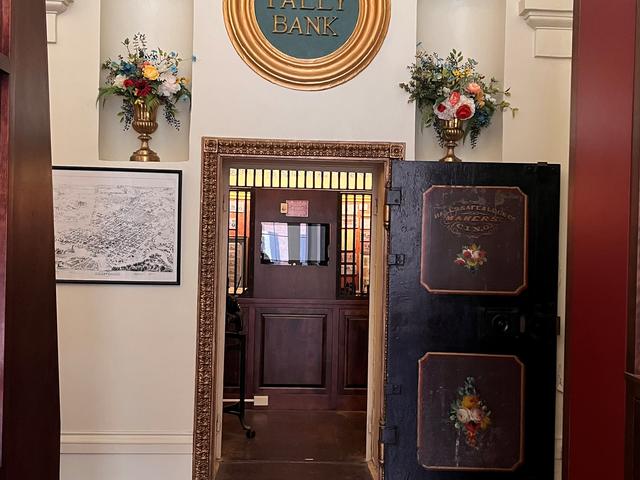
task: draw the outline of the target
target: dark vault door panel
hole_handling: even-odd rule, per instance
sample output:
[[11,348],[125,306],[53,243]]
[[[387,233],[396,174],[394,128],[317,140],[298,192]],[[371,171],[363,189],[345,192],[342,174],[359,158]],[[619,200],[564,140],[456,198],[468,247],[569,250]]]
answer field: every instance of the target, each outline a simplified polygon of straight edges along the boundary
[[527,287],[527,196],[517,187],[432,186],[423,196],[421,271],[421,283],[431,293],[518,295]]
[[383,428],[385,480],[552,480],[554,465],[559,189],[559,166],[543,164],[447,164],[428,162],[394,162],[390,195],[390,242],[387,383],[385,387],[386,415]]
[[428,353],[419,361],[418,414],[418,461],[425,469],[458,471],[473,470],[514,471],[523,463],[523,446],[524,366],[515,356],[433,353]]

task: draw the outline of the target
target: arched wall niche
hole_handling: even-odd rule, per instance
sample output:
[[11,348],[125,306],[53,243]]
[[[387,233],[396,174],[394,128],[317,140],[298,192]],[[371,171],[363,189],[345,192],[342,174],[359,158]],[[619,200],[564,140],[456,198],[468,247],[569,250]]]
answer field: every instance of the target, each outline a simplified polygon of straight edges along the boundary
[[[193,50],[193,0],[102,0],[100,6],[100,59],[113,58],[126,52],[122,40],[139,32],[146,34],[149,49],[160,48],[164,50],[177,52],[183,60],[180,66],[180,75],[191,79]],[[100,106],[99,123],[99,160],[116,161],[127,161],[134,150],[139,148],[140,143],[134,130],[124,131],[117,115],[120,110],[121,100],[115,96],[107,100],[104,107]],[[187,161],[189,157],[190,108],[189,101],[179,101],[177,117],[181,124],[179,131],[166,123],[162,107],[158,113],[158,130],[152,135],[151,146],[159,155],[161,162],[176,162]],[[103,83],[105,75],[102,71],[100,78]]]
[[[507,5],[507,0],[473,0],[467,1],[453,0],[418,1],[418,29],[417,33],[418,49],[437,53],[442,57],[446,57],[453,47],[465,55],[479,61],[478,71],[486,75],[488,80],[493,76],[501,81],[505,81],[505,28]],[[477,149],[472,149],[468,143],[458,150],[464,161],[501,162],[503,145],[503,116],[497,113],[492,120],[492,125],[482,133]],[[421,128],[419,113],[416,119],[416,158],[427,160],[441,158],[443,151],[437,142],[431,128]]]

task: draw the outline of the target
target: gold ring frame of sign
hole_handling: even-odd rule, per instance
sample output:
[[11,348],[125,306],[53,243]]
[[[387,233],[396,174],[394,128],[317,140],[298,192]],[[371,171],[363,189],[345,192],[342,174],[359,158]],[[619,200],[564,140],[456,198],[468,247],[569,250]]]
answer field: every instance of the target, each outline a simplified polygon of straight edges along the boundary
[[264,78],[276,84],[292,89],[313,91],[332,88],[348,81],[356,76],[368,66],[378,53],[385,39],[389,26],[391,11],[390,0],[359,0],[359,16],[354,30],[348,40],[334,52],[320,58],[302,59],[285,54],[272,45],[261,30],[255,14],[255,0],[224,0],[224,18],[227,31],[233,45],[239,55],[253,70]]
[[[222,178],[223,162],[236,159],[271,164],[278,161],[289,160],[307,162],[323,162],[379,164],[383,167],[385,185],[390,183],[392,160],[405,160],[405,143],[365,142],[325,142],[202,137],[202,162],[198,310],[196,357],[192,480],[210,480],[214,477],[215,455],[216,362],[219,274],[219,228],[226,223],[219,220],[221,213]],[[384,312],[387,311],[387,286],[385,286]],[[385,253],[388,246],[385,242]]]

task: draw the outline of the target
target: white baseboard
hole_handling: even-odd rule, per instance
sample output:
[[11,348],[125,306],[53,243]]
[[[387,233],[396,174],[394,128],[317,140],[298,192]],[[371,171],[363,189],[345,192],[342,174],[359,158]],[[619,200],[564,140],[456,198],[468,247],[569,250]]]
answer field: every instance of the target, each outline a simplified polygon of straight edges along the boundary
[[192,455],[192,433],[166,433],[114,432],[63,432],[61,436],[61,454],[125,454]]
[[[192,455],[192,434],[160,433],[98,432],[84,433],[66,432],[61,435],[61,454],[152,454],[165,455],[169,454],[182,455]],[[556,460],[562,460],[562,438],[556,438]]]

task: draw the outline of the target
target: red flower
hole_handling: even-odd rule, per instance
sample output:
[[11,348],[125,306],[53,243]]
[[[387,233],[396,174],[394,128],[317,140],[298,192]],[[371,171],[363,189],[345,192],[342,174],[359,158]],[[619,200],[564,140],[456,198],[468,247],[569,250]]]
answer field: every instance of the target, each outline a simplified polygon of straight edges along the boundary
[[130,79],[126,79],[125,81],[124,79],[123,85],[126,89],[127,88],[134,86],[134,81]]
[[471,435],[475,435],[477,427],[477,425],[476,424],[472,422],[468,422],[465,426],[468,431]]
[[440,103],[437,108],[438,112],[442,112],[441,113],[445,111],[446,110],[446,106],[442,103]]
[[459,92],[452,92],[449,99],[450,104],[453,106],[457,105],[459,101],[461,96]]
[[469,105],[463,104],[456,111],[456,118],[460,119],[461,120],[465,120],[469,119],[472,115],[472,111]]
[[459,258],[455,260],[455,263],[458,265],[465,265],[466,262],[463,259]]
[[143,79],[144,80],[137,80],[135,83],[136,91],[136,95],[140,97],[144,97],[151,93],[151,86],[147,81]]

